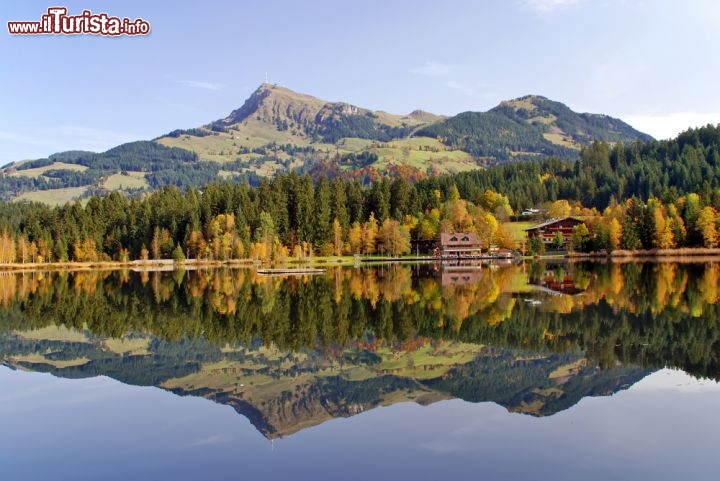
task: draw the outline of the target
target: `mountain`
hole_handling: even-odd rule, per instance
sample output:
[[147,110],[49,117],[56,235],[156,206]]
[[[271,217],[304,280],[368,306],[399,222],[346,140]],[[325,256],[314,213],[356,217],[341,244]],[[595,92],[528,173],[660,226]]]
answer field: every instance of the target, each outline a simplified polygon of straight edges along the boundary
[[511,411],[536,416],[548,416],[569,408],[586,396],[606,396],[625,389],[647,375],[650,370],[632,366],[616,366],[603,370],[588,364],[581,353],[536,353],[453,342],[443,343],[442,347],[422,346],[410,351],[344,349],[338,354],[321,350],[311,350],[302,353],[285,351],[272,347],[218,347],[201,339],[170,342],[137,333],[114,339],[54,325],[39,330],[0,332],[0,365],[26,371],[46,372],[62,378],[76,379],[104,375],[130,385],[155,386],[182,396],[202,397],[230,407],[248,419],[261,434],[270,439],[284,437],[339,417],[349,417],[377,407],[409,402],[425,405],[444,400],[457,398],[472,402],[494,402]]
[[344,102],[329,102],[276,85],[262,84],[245,102],[226,117],[195,128],[175,130],[154,140],[126,143],[102,153],[71,151],[54,154],[47,158],[7,165],[0,172],[0,199],[36,200],[53,203],[63,203],[74,198],[116,190],[132,193],[156,189],[166,185],[199,186],[218,178],[244,178],[255,184],[261,177],[292,169],[313,174],[340,175],[372,180],[388,175],[414,180],[438,174],[467,171],[498,163],[554,155],[576,159],[581,147],[595,140],[626,142],[651,138],[619,120],[603,115],[575,113],[563,104],[538,96],[527,96],[505,102],[486,112],[465,112],[449,118],[418,110],[405,115],[396,115],[355,106]]
[[432,123],[442,121],[444,117],[418,110],[406,115],[395,115],[380,111],[374,111],[342,102],[328,102],[275,85],[263,84],[238,108],[225,117],[198,128],[174,131],[155,140],[164,146],[182,148],[196,152],[200,159],[217,162],[234,175],[241,173],[265,176],[289,169],[311,170],[314,165],[331,176],[339,174],[377,176],[381,173],[404,170],[408,175],[418,177],[432,173],[446,173],[478,169],[477,161],[468,153],[447,147],[436,139],[414,137],[413,132]]
[[443,139],[443,143],[453,148],[465,151],[490,162],[501,162],[531,156],[549,156],[574,157],[582,146],[598,141],[614,143],[638,140],[651,140],[650,136],[636,130],[621,120],[604,115],[574,112],[565,105],[540,96],[529,95],[520,98],[504,102],[487,112],[465,112],[417,130],[416,135]]
[[350,137],[382,141],[384,142],[408,136],[416,126],[443,119],[435,115],[417,111],[405,116],[394,115],[383,112],[376,112],[341,102],[326,102],[311,96],[297,93],[282,87],[263,84],[250,96],[240,108],[233,111],[227,118],[210,124],[210,128],[217,131],[219,127],[234,129],[243,134],[243,126],[262,124],[264,126],[273,125],[280,132],[289,131],[292,136],[301,139],[310,139],[315,142],[334,143],[341,139]]

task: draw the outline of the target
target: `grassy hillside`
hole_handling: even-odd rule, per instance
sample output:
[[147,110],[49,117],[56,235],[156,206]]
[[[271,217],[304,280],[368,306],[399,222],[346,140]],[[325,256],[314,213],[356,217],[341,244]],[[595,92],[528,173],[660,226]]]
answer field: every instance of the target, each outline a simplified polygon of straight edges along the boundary
[[649,138],[620,120],[601,115],[575,113],[566,106],[539,96],[528,96],[502,103],[488,112],[467,112],[448,118],[417,110],[405,116],[369,110],[342,102],[329,102],[275,85],[262,84],[245,102],[226,117],[196,128],[175,130],[152,141],[129,142],[102,153],[71,151],[54,154],[44,159],[9,164],[0,171],[0,199],[36,200],[58,203],[95,193],[117,190],[135,193],[159,188],[166,185],[199,186],[219,178],[249,179],[252,183],[263,177],[291,170],[370,179],[386,176],[401,176],[411,180],[442,174],[475,170],[487,165],[522,159],[540,159],[551,155],[576,158],[581,147],[596,139],[617,142]]
[[580,147],[596,140],[614,143],[638,140],[650,140],[649,136],[640,132],[618,119],[603,115],[576,113],[563,104],[538,96],[527,96],[504,102],[487,112],[466,112],[417,130],[414,135],[437,138],[450,147],[465,151],[493,163],[542,156],[576,157]]

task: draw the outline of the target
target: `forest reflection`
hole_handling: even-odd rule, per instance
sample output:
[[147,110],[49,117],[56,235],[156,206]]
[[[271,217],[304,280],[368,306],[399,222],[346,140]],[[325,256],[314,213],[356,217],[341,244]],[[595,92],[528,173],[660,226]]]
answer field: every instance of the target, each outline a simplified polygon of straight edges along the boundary
[[429,264],[352,268],[331,268],[321,276],[267,277],[248,269],[223,269],[164,272],[111,271],[0,273],[0,329],[4,331],[37,329],[56,324],[102,336],[121,337],[131,332],[146,333],[168,341],[202,338],[219,345],[257,342],[288,351],[356,346],[371,349],[386,345],[402,351],[432,340],[447,340],[525,350],[561,353],[583,351],[587,358],[606,368],[621,363],[650,367],[675,366],[699,376],[720,377],[719,287],[720,264],[714,262],[689,264],[663,263],[533,263],[515,265],[450,267]]

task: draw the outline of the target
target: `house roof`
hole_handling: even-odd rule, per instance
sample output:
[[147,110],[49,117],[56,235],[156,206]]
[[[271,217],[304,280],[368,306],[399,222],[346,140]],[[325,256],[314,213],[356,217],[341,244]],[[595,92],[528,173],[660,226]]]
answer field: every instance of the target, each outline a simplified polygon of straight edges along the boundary
[[578,224],[584,222],[583,220],[575,217],[566,217],[562,218],[552,218],[545,221],[541,223],[528,228],[524,229],[526,231],[530,231],[539,229],[567,220],[571,220],[577,222]]
[[476,246],[480,245],[479,239],[476,233],[468,233],[457,232],[453,233],[441,233],[441,244],[444,246],[455,246],[460,247],[469,246]]

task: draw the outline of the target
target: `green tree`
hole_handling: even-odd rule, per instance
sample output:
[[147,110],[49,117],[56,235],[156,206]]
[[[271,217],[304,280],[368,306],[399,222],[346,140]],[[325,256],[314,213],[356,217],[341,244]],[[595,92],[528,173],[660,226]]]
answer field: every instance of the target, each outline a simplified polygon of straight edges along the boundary
[[545,250],[545,246],[542,240],[538,237],[535,236],[528,239],[528,249],[531,254],[536,255],[540,255],[544,254]]
[[265,211],[261,211],[259,218],[259,225],[255,232],[255,241],[263,245],[264,251],[270,258],[274,258],[274,249],[276,241],[276,233],[274,221],[271,215]]
[[324,244],[331,243],[332,238],[331,195],[329,183],[325,177],[321,175],[315,190],[315,212],[313,218],[314,230],[314,243],[318,248]]
[[178,264],[182,264],[185,262],[186,258],[184,253],[183,250],[180,245],[177,245],[173,250],[172,254],[172,258],[175,263]]
[[574,251],[583,252],[587,252],[590,247],[590,234],[587,226],[583,223],[577,225],[572,229],[571,246]]

